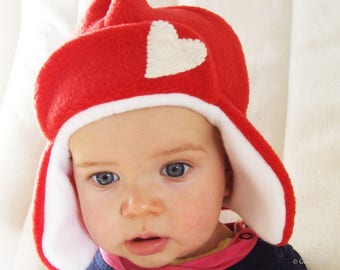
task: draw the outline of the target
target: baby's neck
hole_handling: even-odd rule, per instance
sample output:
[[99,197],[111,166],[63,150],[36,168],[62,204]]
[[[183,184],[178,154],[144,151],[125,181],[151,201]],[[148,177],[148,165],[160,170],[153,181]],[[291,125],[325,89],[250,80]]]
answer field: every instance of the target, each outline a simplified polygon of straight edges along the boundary
[[206,244],[202,247],[194,252],[187,255],[181,258],[176,259],[175,261],[170,264],[175,265],[176,265],[180,263],[186,262],[215,252],[219,250],[222,242],[226,242],[227,240],[227,243],[223,244],[223,248],[227,246],[232,240],[234,236],[234,234],[228,227],[221,223],[218,223],[218,224],[213,234]]

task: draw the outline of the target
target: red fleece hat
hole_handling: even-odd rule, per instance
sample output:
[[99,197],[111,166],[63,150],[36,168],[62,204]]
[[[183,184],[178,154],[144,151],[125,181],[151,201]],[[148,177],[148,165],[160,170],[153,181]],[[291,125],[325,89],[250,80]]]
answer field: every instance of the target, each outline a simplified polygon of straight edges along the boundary
[[248,103],[248,77],[243,53],[239,40],[229,25],[217,15],[201,8],[180,6],[153,9],[143,0],[96,0],[89,9],[75,38],[68,42],[54,53],[44,65],[37,79],[35,101],[38,121],[49,143],[41,161],[35,194],[34,219],[34,233],[38,251],[45,265],[52,269],[85,269],[98,249],[83,225],[72,181],[72,167],[68,145],[69,138],[77,130],[87,124],[107,116],[147,107],[164,106],[181,106],[199,113],[219,129],[232,166],[234,178],[232,194],[226,206],[238,213],[244,220],[261,238],[275,245],[285,245],[291,236],[295,212],[295,201],[292,187],[284,167],[269,145],[246,118],[246,110]]

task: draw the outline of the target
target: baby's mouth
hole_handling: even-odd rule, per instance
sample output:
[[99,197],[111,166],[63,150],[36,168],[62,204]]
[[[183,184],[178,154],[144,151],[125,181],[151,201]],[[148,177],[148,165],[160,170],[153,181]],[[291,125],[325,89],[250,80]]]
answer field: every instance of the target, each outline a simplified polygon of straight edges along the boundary
[[132,253],[136,255],[142,256],[151,255],[159,252],[163,250],[167,244],[169,239],[165,237],[155,236],[156,235],[152,235],[148,236],[136,237],[132,239],[125,242],[125,245],[128,250]]
[[155,236],[153,237],[144,238],[140,237],[137,237],[131,240],[134,242],[150,241],[156,240],[162,238],[160,237]]

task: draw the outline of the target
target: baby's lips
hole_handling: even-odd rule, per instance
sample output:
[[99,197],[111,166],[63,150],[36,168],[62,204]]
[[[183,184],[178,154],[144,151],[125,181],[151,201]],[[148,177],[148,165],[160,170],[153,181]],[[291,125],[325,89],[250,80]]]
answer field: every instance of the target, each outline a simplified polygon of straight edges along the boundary
[[165,237],[163,237],[153,234],[149,234],[147,235],[143,235],[135,237],[125,242],[125,245],[128,250],[132,253],[139,256],[143,256],[152,255],[156,253],[160,252],[164,249],[168,242],[169,238]]

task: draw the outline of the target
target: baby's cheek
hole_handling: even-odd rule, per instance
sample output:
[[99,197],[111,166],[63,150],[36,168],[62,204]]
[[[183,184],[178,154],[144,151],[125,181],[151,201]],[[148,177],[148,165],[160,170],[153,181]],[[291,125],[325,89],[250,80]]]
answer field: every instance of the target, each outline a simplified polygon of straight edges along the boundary
[[206,205],[203,203],[199,201],[195,197],[188,195],[186,195],[185,199],[180,201],[182,202],[176,205],[173,205],[173,209],[175,217],[175,223],[180,224],[181,227],[187,229],[196,227],[205,222],[206,218],[208,218],[206,211],[205,212]]
[[171,228],[173,229],[171,236],[173,236],[178,244],[182,247],[182,256],[186,256],[192,254],[194,254],[204,246],[209,240],[213,234],[216,229],[218,222],[218,217],[213,216],[206,212],[206,208],[204,208],[204,203],[197,204],[191,204],[187,207],[182,207],[178,210],[178,214],[177,218],[172,220]]
[[118,245],[122,235],[122,226],[119,225],[119,222],[113,213],[107,209],[103,206],[100,207],[92,208],[92,211],[89,207],[86,212],[87,213],[83,213],[84,217],[84,222],[87,230],[90,236],[97,245],[101,247],[110,252],[116,252],[116,248]]
[[95,194],[83,192],[79,195],[80,202],[80,206],[83,220],[86,227],[88,231],[92,238],[100,239],[104,237],[110,232],[106,231],[109,229],[112,230],[115,228],[111,225],[115,223],[114,222],[115,215],[113,215],[115,209],[111,209],[113,204],[102,198],[98,198]]

